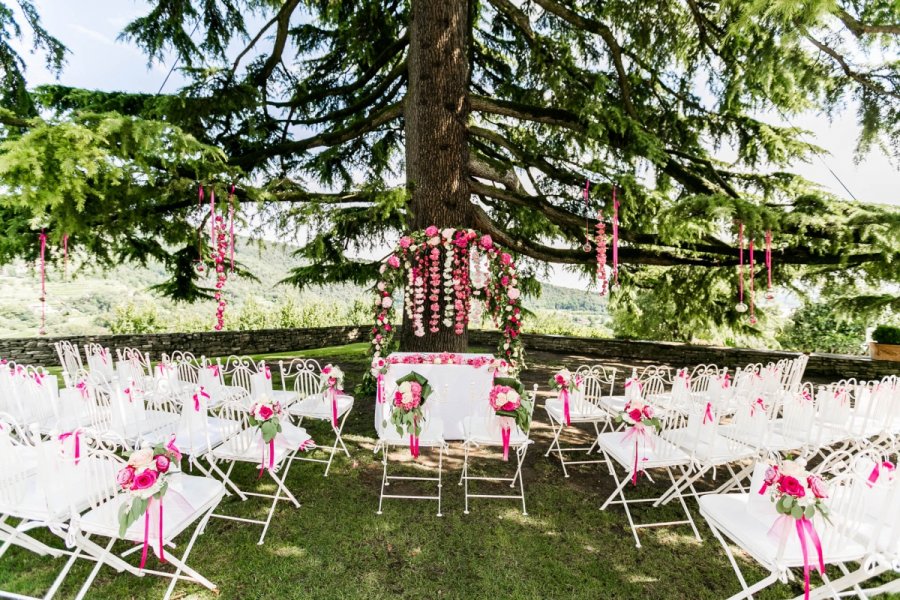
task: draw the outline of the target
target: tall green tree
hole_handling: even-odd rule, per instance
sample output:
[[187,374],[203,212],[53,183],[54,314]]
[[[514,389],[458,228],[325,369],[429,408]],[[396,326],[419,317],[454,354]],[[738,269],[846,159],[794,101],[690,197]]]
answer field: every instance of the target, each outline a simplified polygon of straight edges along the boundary
[[[893,0],[658,0],[653,2],[574,0],[157,0],[149,13],[126,26],[121,38],[142,48],[151,60],[174,54],[191,83],[168,95],[125,94],[51,86],[36,89],[29,97],[44,110],[40,120],[22,112],[3,113],[4,141],[0,147],[0,211],[8,236],[0,245],[0,260],[34,255],[33,230],[43,225],[57,241],[65,231],[102,261],[162,259],[174,275],[163,291],[188,300],[202,294],[193,265],[202,217],[191,194],[198,181],[222,184],[237,177],[240,199],[256,201],[267,225],[283,232],[314,231],[300,252],[310,263],[288,277],[296,285],[343,280],[372,281],[378,265],[348,259],[349,251],[376,247],[407,229],[428,225],[473,227],[489,234],[536,267],[552,262],[593,271],[596,253],[581,249],[602,208],[608,220],[613,185],[619,189],[624,283],[635,273],[645,282],[644,266],[701,268],[705,274],[665,285],[667,293],[706,297],[718,305],[709,318],[738,319],[726,294],[706,292],[734,277],[736,221],[742,221],[758,245],[766,229],[774,231],[779,276],[818,282],[838,272],[849,281],[899,281],[900,214],[886,206],[838,201],[785,169],[816,150],[798,129],[776,123],[801,111],[858,105],[861,153],[875,145],[900,150],[900,70],[897,60],[900,11]],[[466,337],[443,333],[405,341],[412,347],[462,347]],[[590,205],[581,200],[580,190],[588,178],[593,182]],[[736,157],[728,162],[717,157],[721,147],[733,147]],[[248,14],[262,25],[250,30]]]

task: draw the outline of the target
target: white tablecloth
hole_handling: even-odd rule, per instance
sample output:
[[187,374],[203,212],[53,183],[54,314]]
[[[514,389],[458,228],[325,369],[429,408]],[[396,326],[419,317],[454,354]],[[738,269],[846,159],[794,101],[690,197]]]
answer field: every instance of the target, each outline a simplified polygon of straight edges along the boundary
[[[493,374],[488,363],[479,368],[467,365],[433,364],[391,364],[384,378],[384,392],[385,402],[376,406],[375,417],[375,426],[377,431],[381,432],[387,420],[387,427],[393,427],[389,420],[391,400],[397,387],[396,380],[414,371],[427,379],[434,390],[424,406],[427,418],[437,418],[443,421],[443,434],[445,440],[460,440],[464,439],[463,418],[470,416],[488,416],[493,413],[487,401],[493,381]],[[491,355],[465,353],[458,355],[464,358],[483,357],[491,359]],[[418,353],[398,353],[390,354],[389,360]]]

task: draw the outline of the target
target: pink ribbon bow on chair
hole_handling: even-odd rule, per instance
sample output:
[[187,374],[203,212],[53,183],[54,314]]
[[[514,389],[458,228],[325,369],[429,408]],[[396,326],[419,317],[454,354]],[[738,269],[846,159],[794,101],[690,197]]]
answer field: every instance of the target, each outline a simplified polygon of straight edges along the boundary
[[706,425],[705,424],[713,422],[713,417],[711,408],[711,403],[707,401],[704,414],[702,424]]
[[207,367],[211,372],[212,376],[218,378],[220,374],[219,366],[217,365],[208,365]]
[[200,397],[210,400],[210,395],[206,392],[204,387],[200,386],[197,392],[192,396],[194,403],[194,410],[200,412]]
[[270,381],[272,377],[271,372],[271,371],[268,365],[267,364],[264,368],[265,378]]
[[560,392],[560,397],[563,403],[563,410],[564,418],[566,426],[570,426],[570,398],[569,391],[567,387],[563,387]]
[[58,436],[58,440],[63,443],[68,437],[73,437],[74,441],[74,461],[77,466],[80,460],[80,430],[77,429],[72,431],[63,433]]
[[89,395],[87,383],[83,380],[76,382],[75,389],[79,391],[83,399],[87,400]]
[[628,430],[622,439],[622,443],[627,443],[630,439],[634,438],[634,459],[632,475],[632,485],[636,486],[639,473],[643,471],[640,467],[640,463],[648,461],[646,457],[641,458],[639,455],[639,443],[647,444],[648,442],[652,445],[652,439],[649,431],[640,421]]
[[880,463],[876,462],[871,473],[868,479],[868,482],[870,486],[876,483],[880,476],[882,469],[891,473],[895,470],[895,466],[892,462],[888,461],[884,461]]

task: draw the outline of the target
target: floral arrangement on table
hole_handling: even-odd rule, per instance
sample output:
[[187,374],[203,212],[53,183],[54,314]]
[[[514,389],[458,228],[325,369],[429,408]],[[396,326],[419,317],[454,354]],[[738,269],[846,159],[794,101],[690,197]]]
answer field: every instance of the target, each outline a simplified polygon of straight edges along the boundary
[[408,435],[410,442],[410,450],[413,457],[418,457],[419,453],[418,446],[419,436],[421,436],[423,415],[422,408],[425,402],[432,393],[432,389],[427,379],[416,372],[412,372],[397,380],[397,389],[394,394],[393,403],[394,408],[391,413],[391,422],[395,427],[399,435]]
[[566,426],[571,425],[569,401],[571,392],[580,391],[582,387],[583,379],[580,375],[574,374],[565,368],[552,375],[554,376],[549,380],[550,386],[559,392],[559,397],[563,403],[563,413]]
[[259,475],[260,477],[264,469],[273,469],[275,452],[274,443],[278,434],[282,432],[282,426],[279,418],[282,412],[282,408],[279,402],[272,399],[262,394],[251,407],[248,421],[250,425],[259,429],[263,442],[269,446],[269,458],[268,465],[265,464],[265,449]]
[[[809,579],[810,563],[808,557],[807,542],[814,548],[818,559],[818,568],[820,575],[824,573],[824,563],[821,544],[812,519],[818,513],[830,524],[829,513],[824,501],[828,496],[829,490],[824,480],[817,475],[807,472],[805,460],[786,460],[778,464],[772,464],[767,468],[763,484],[758,492],[761,496],[768,494],[776,509],[785,528],[789,527],[792,519],[801,547],[804,561],[804,570],[805,598],[809,597]],[[778,521],[771,530],[778,531]]]
[[[155,446],[145,446],[133,452],[128,459],[126,466],[119,471],[116,476],[117,484],[127,497],[126,501],[121,504],[118,511],[119,537],[124,537],[126,530],[143,516],[145,520],[145,533],[140,568],[144,569],[149,541],[150,506],[155,501],[159,506],[159,529],[163,530],[163,499],[168,489],[168,478],[172,471],[178,469],[182,455],[172,437],[167,444],[159,444]],[[164,563],[163,542],[160,535],[159,544],[159,557]]]
[[501,436],[503,447],[503,460],[508,462],[508,456],[512,426],[516,425],[522,432],[526,432],[530,429],[531,413],[531,402],[527,398],[522,385],[517,379],[505,377],[497,377],[489,394],[489,402],[496,415],[501,417]]
[[459,336],[463,333],[470,321],[480,321],[482,311],[486,310],[503,336],[496,354],[510,363],[516,370],[522,367],[523,347],[520,339],[522,312],[519,304],[520,292],[517,271],[512,256],[495,245],[490,235],[480,235],[473,230],[449,228],[441,230],[433,225],[425,229],[402,237],[394,251],[380,267],[380,277],[375,287],[375,319],[371,349],[373,358],[377,359],[391,350],[395,332],[396,310],[394,306],[394,294],[400,287],[404,289],[404,308],[416,336],[424,336],[426,331],[434,333],[449,327]]
[[634,460],[632,474],[632,484],[636,485],[639,474],[641,472],[640,465],[643,460],[640,456],[640,445],[646,445],[653,446],[652,432],[659,433],[662,427],[661,421],[655,414],[654,407],[638,396],[632,398],[627,401],[622,412],[618,413],[615,418],[616,423],[627,425],[627,430],[621,442],[625,443],[634,442]]
[[340,368],[331,364],[327,364],[322,369],[320,375],[320,389],[327,398],[331,400],[332,408],[332,425],[335,430],[338,426],[338,412],[337,401],[338,391],[343,391],[344,373]]

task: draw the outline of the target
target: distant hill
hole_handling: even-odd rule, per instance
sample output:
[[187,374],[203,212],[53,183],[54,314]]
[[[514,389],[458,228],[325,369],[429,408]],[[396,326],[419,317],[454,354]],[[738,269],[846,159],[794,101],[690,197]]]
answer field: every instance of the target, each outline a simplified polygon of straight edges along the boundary
[[[169,277],[159,263],[151,262],[145,267],[129,265],[103,271],[78,263],[77,255],[70,259],[70,278],[64,282],[61,271],[47,267],[47,330],[49,335],[69,335],[108,332],[115,315],[127,308],[144,309],[151,306],[165,319],[169,328],[193,329],[212,320],[215,308],[211,301],[187,305],[160,298],[148,290]],[[227,316],[234,316],[249,303],[263,310],[283,307],[286,303],[294,306],[321,305],[323,311],[329,307],[351,307],[355,301],[368,301],[365,290],[357,286],[345,285],[319,286],[300,292],[289,286],[278,283],[290,269],[302,263],[291,254],[294,248],[285,244],[248,242],[240,240],[235,254],[241,264],[257,277],[258,281],[236,277],[226,283]],[[33,267],[19,262],[0,268],[0,337],[36,336],[40,322],[39,279]],[[605,301],[596,294],[544,283],[540,298],[526,298],[526,306],[532,310],[570,313],[575,322],[593,322],[606,318]]]

